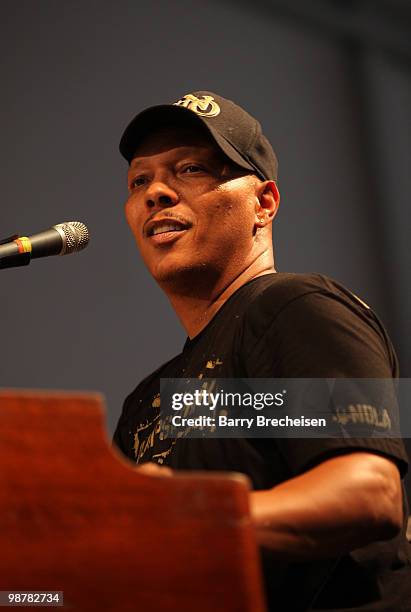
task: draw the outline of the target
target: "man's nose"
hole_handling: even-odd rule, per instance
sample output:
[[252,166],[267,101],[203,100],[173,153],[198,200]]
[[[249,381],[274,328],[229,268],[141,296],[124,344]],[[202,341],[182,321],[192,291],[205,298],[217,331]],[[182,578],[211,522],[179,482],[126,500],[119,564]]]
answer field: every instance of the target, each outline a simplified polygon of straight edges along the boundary
[[146,191],[145,198],[146,203],[149,208],[160,207],[166,207],[175,205],[178,201],[179,197],[175,190],[163,181],[153,181],[149,187]]

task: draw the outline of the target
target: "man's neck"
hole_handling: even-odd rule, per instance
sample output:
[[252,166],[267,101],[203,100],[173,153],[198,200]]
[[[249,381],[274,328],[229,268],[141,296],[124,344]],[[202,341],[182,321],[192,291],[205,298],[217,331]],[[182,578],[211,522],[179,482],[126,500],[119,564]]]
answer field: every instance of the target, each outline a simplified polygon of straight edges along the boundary
[[210,290],[208,294],[200,296],[198,291],[178,292],[166,291],[168,297],[175,311],[187,333],[192,340],[211,320],[226,301],[243,285],[253,279],[263,275],[275,273],[274,265],[268,265],[262,269],[252,266],[246,269],[235,277],[217,284]]

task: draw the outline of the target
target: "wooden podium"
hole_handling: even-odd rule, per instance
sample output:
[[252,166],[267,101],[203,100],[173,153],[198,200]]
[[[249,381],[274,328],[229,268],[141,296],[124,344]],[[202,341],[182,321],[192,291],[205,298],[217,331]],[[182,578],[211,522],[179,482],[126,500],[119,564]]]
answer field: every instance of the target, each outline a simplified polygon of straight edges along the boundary
[[103,398],[97,394],[2,390],[0,396],[0,591],[64,591],[64,609],[84,611],[111,610],[115,611],[174,612],[261,612],[265,610],[258,553],[248,508],[248,480],[239,474],[219,474],[208,472],[179,472],[174,478],[138,474],[129,462],[112,448],[105,429]]

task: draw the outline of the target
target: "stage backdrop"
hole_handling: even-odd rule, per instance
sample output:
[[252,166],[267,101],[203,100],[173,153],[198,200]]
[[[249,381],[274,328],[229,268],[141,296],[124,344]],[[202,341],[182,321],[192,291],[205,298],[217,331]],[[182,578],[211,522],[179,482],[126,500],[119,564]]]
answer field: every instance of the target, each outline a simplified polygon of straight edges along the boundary
[[106,395],[108,407],[107,433],[110,437],[125,395],[146,375],[181,349],[185,335],[167,301],[144,269],[122,214],[126,193],[126,164],[117,151],[122,129],[137,111],[149,105],[173,101],[196,89],[214,90],[241,103],[260,120],[280,159],[281,209],[273,227],[278,271],[327,273],[349,287],[381,315],[398,350],[403,376],[411,376],[409,275],[410,269],[409,229],[411,84],[408,47],[402,43],[410,18],[408,2],[343,3],[313,2],[304,10],[295,2],[234,2],[218,0],[168,2],[38,0],[18,3],[2,0],[1,51],[1,237],[17,232],[25,236],[66,220],[81,220],[90,227],[91,245],[82,254],[33,262],[28,268],[1,270],[1,357],[0,386],[100,390]]

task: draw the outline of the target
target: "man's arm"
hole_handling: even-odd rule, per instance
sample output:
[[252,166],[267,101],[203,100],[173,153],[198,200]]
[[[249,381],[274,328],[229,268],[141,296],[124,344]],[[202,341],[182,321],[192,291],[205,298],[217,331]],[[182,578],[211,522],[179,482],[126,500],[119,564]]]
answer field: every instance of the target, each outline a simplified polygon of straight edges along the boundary
[[376,540],[390,539],[398,533],[402,526],[402,495],[399,471],[394,462],[377,454],[362,452],[352,452],[324,461],[312,469],[269,490],[250,492],[251,513],[256,527],[259,544],[278,554],[279,559],[293,561],[335,556],[365,545]]
[[[390,539],[399,533],[403,520],[401,483],[398,468],[394,462],[376,454],[362,451],[353,452],[326,460],[310,470],[271,489],[250,492],[250,511],[256,530],[258,543],[269,549],[283,561],[299,561],[337,556],[377,540]],[[154,476],[172,476],[175,472],[169,468],[152,463],[147,463],[135,468],[141,473]]]

